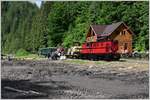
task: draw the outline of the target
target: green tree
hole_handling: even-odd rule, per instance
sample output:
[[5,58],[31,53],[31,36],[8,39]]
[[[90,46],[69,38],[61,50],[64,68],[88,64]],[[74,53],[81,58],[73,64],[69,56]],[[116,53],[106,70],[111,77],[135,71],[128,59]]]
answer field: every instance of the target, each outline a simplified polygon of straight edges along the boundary
[[82,43],[85,41],[85,37],[89,28],[90,24],[110,24],[116,22],[124,21],[134,33],[133,36],[133,46],[136,50],[143,51],[149,49],[149,36],[148,32],[149,12],[149,5],[148,1],[110,1],[109,2],[103,1],[81,1],[83,2],[75,1],[68,1],[62,2],[46,1],[42,2],[41,8],[38,8],[36,5],[29,2],[14,2],[2,1],[2,18],[1,22],[2,28],[2,35],[1,33],[2,39],[2,52],[13,53],[20,49],[23,49],[29,52],[37,52],[39,48],[52,46],[56,46],[62,44],[67,47],[73,46],[73,42],[78,42]]

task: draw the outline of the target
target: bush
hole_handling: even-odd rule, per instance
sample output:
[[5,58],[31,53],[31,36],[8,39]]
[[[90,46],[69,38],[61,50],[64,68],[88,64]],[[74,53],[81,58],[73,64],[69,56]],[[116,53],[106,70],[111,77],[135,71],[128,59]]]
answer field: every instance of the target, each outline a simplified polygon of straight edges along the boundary
[[29,55],[29,51],[28,53],[27,51],[23,49],[20,49],[16,52],[16,56],[25,56]]

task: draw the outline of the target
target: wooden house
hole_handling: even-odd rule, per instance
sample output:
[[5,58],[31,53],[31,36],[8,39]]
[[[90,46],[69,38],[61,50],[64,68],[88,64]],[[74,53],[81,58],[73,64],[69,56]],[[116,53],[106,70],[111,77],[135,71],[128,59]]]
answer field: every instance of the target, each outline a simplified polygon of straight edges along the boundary
[[90,27],[86,37],[86,42],[93,42],[104,41],[113,40],[117,40],[118,42],[119,47],[117,52],[120,53],[131,53],[132,51],[132,37],[133,33],[129,28],[124,22],[117,22],[119,23],[115,23],[108,25],[90,25]]

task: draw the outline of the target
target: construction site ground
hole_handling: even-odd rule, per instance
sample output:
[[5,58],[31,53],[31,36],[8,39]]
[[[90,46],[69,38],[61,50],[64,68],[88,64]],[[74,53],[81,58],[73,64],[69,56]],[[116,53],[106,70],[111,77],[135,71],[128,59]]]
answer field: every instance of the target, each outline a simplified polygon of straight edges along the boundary
[[148,60],[136,59],[122,59],[119,61],[99,61],[79,60],[71,59],[63,60],[59,60],[55,61],[47,59],[37,60],[33,60],[12,60],[11,61],[5,60],[1,60],[1,94],[2,98],[9,99],[17,99],[15,98],[24,99],[22,98],[39,99],[139,99],[137,98],[148,99],[149,97],[149,64]]

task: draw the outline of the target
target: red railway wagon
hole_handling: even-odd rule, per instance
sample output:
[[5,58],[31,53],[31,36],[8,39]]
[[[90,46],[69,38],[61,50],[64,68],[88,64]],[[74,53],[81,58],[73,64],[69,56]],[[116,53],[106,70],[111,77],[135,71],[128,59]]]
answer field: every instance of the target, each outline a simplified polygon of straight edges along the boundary
[[113,59],[118,60],[120,58],[120,54],[118,52],[117,54],[118,46],[118,41],[103,41],[99,42],[87,42],[82,44],[82,47],[80,51],[81,57],[81,58],[90,59],[96,60],[104,58],[102,59]]

